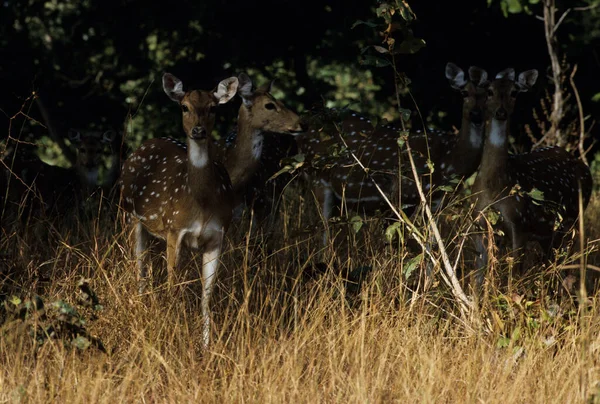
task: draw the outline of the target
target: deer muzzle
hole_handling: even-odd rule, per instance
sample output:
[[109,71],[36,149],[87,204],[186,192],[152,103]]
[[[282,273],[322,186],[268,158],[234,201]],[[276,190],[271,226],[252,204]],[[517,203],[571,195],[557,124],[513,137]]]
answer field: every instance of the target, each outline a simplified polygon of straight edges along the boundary
[[191,131],[191,138],[195,140],[201,140],[206,138],[207,137],[207,133],[205,129],[203,127],[199,126],[195,126]]
[[472,124],[479,125],[483,124],[483,115],[481,109],[474,109],[469,113],[469,117],[470,119]]
[[498,120],[503,121],[507,120],[508,116],[508,113],[506,109],[501,107],[502,108],[498,108],[495,113],[495,118]]

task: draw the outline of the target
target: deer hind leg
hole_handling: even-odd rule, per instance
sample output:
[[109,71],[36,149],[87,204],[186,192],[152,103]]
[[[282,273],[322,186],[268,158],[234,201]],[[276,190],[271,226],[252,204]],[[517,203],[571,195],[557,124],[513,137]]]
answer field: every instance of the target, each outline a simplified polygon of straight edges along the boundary
[[328,241],[329,225],[328,227],[329,220],[332,216],[335,202],[335,196],[332,189],[326,185],[320,185],[316,187],[315,192],[318,201],[322,211],[322,216],[324,224],[324,228],[322,236],[322,245],[326,246]]
[[208,347],[210,340],[211,316],[209,304],[218,267],[222,246],[222,236],[221,239],[215,248],[210,249],[203,253],[202,275],[203,281],[203,292],[201,304],[203,323],[203,344],[205,348]]
[[522,231],[513,223],[510,228],[512,245],[511,256],[513,260],[513,273],[519,275],[523,275],[523,267],[521,259],[527,239],[523,231]]
[[183,232],[179,233],[170,231],[167,235],[167,249],[166,253],[167,257],[167,265],[168,287],[170,288],[175,285],[175,271],[179,264],[181,253],[181,245],[183,238],[184,234]]
[[[138,290],[140,294],[143,294],[147,285],[148,271],[146,266],[144,265],[144,261],[148,246],[150,235],[144,228],[142,223],[138,221],[135,225],[133,233],[135,252],[136,260],[138,271]],[[151,265],[150,261],[147,265]]]

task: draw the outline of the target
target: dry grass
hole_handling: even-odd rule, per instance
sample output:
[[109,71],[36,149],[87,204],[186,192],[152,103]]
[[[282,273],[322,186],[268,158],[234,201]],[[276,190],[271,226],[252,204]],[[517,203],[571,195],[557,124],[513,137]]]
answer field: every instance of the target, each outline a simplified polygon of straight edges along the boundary
[[[166,279],[161,258],[155,260],[153,292],[142,296],[136,293],[136,268],[123,230],[111,219],[54,223],[54,228],[43,222],[26,228],[17,224],[6,226],[0,244],[2,255],[0,297],[41,295],[47,303],[60,299],[76,304],[77,281],[88,277],[104,308],[94,316],[90,309],[80,309],[90,334],[100,338],[107,350],[106,355],[93,347],[83,350],[69,346],[65,339],[51,339],[37,346],[21,323],[0,309],[0,402],[442,402],[537,403],[582,401],[582,393],[592,402],[600,400],[600,369],[597,362],[600,339],[599,303],[591,288],[591,307],[582,324],[575,294],[565,292],[560,265],[570,259],[577,263],[576,253],[547,267],[534,269],[510,291],[504,285],[502,276],[492,277],[475,320],[462,321],[448,291],[439,281],[423,294],[418,269],[406,280],[402,273],[417,252],[406,243],[392,247],[383,242],[384,227],[374,224],[339,238],[343,247],[320,249],[320,233],[306,224],[306,215],[314,215],[312,200],[295,195],[282,205],[282,221],[267,247],[247,232],[247,219],[230,232],[212,305],[215,313],[211,349],[202,351],[197,261],[189,260],[179,275],[180,286],[168,292],[163,286]],[[586,222],[590,240],[598,240],[600,230],[594,225],[600,218],[600,199],[596,194],[587,209]],[[348,272],[373,267],[361,288],[345,279]],[[321,261],[330,269],[322,275],[312,264]],[[598,253],[589,252],[589,262],[598,264]],[[498,265],[495,272],[502,275],[504,266]]]

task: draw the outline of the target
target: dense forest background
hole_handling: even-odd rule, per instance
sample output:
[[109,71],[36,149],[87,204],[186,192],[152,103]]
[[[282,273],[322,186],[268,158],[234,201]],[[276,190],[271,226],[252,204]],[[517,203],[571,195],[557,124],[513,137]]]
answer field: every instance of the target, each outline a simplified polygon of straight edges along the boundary
[[[186,88],[212,88],[220,79],[246,71],[259,83],[276,78],[277,96],[284,97],[287,104],[301,111],[322,99],[329,105],[346,106],[394,120],[399,117],[395,96],[393,69],[389,66],[377,67],[365,62],[376,56],[369,45],[382,45],[383,20],[376,14],[377,2],[360,0],[276,1],[203,1],[151,2],[135,0],[4,0],[0,5],[0,139],[7,138],[10,123],[12,137],[32,135],[34,141],[51,145],[37,104],[24,102],[35,92],[43,102],[58,132],[66,135],[68,128],[95,129],[126,129],[126,142],[133,146],[145,138],[167,135],[181,137],[178,109],[161,90],[161,75],[167,70],[182,79]],[[513,133],[521,150],[527,150],[531,141],[522,128],[526,122],[536,131],[533,108],[540,110],[540,101],[554,90],[549,81],[550,62],[544,32],[540,0],[463,0],[459,2],[437,1],[410,1],[416,19],[396,32],[398,44],[407,39],[415,46],[396,56],[397,69],[409,79],[408,88],[427,123],[440,127],[459,126],[461,97],[451,89],[444,76],[445,63],[452,61],[465,69],[474,64],[493,74],[509,66],[519,71],[535,68],[542,73],[533,93],[522,97],[514,118]],[[600,2],[596,0],[557,1],[557,19],[567,11],[556,32],[557,47],[568,77],[574,64],[578,66],[575,79],[586,119],[587,146],[600,137],[598,126],[592,123],[600,117]],[[412,110],[412,124],[419,125],[417,109],[406,90],[401,99],[402,107]],[[237,105],[225,107],[221,122],[233,122]],[[569,119],[575,119],[578,111],[571,95],[566,102],[571,106]],[[45,153],[60,160],[60,152],[50,146]],[[17,114],[24,106],[28,115],[39,123]],[[232,125],[223,123],[218,130],[227,131]],[[568,80],[562,85],[568,94],[571,90]]]

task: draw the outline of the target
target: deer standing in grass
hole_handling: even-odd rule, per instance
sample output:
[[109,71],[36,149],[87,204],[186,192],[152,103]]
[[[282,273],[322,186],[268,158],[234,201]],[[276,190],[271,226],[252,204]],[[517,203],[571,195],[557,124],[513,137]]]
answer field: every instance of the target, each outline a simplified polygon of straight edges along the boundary
[[[350,152],[354,153],[369,171],[371,176],[393,201],[398,193],[404,208],[415,206],[420,202],[405,150],[399,148],[398,139],[401,128],[390,125],[375,126],[369,119],[349,110],[336,111],[330,110],[312,117],[311,130],[296,137],[300,150],[307,155],[307,160],[316,161],[323,156],[329,156],[335,148],[340,151],[338,132],[344,138]],[[483,143],[483,111],[487,94],[487,74],[485,70],[471,66],[468,80],[464,71],[452,63],[447,63],[445,74],[452,88],[460,91],[463,97],[462,122],[459,135],[454,136],[442,131],[431,131],[426,134],[418,130],[409,133],[409,141],[421,180],[426,191],[448,183],[454,178],[467,178],[475,172],[479,164]],[[332,166],[315,172],[313,178],[320,198],[325,221],[331,216],[335,199],[344,199],[348,206],[370,212],[382,206],[383,198],[365,172],[346,151],[334,160]],[[438,206],[444,193],[438,191],[433,202]],[[435,169],[431,175],[427,160],[432,160]],[[401,174],[401,181],[397,181],[399,170]],[[398,152],[402,156],[399,164]]]
[[[508,155],[508,135],[511,115],[514,109],[515,100],[518,93],[527,91],[535,84],[538,74],[537,70],[530,70],[523,72],[515,79],[515,70],[510,68],[500,72],[490,84],[486,110],[486,139],[480,167],[474,184],[472,197],[475,201],[476,220],[486,229],[484,213],[487,209],[493,208],[501,213],[496,227],[503,231],[509,243],[512,256],[516,259],[527,241],[538,239],[547,249],[555,231],[555,222],[561,209],[565,223],[573,224],[578,218],[578,194],[582,191],[585,208],[591,193],[592,181],[590,171],[584,163],[576,159],[559,146],[517,155]],[[483,268],[488,264],[488,251],[485,234],[479,234],[474,237],[477,254],[476,266],[479,271],[477,282],[479,287],[483,280]],[[543,192],[543,198],[538,201],[534,200],[531,192],[534,187]]]
[[[209,301],[222,247],[223,238],[229,226],[239,193],[258,166],[262,150],[262,131],[270,131],[280,133],[300,131],[299,117],[274,98],[265,87],[253,92],[251,79],[244,74],[224,80],[212,91],[197,90],[184,92],[182,82],[170,74],[164,74],[162,86],[169,97],[181,105],[183,118],[183,125],[187,138],[187,146],[170,139],[154,139],[147,141],[131,155],[124,165],[121,177],[122,207],[136,218],[134,237],[141,289],[147,276],[143,263],[142,256],[147,247],[147,240],[150,235],[165,239],[167,243],[167,266],[169,285],[173,284],[174,272],[179,262],[182,246],[203,250],[203,293],[201,305],[204,325],[203,332],[203,342],[206,347],[209,343],[210,327]],[[215,153],[213,142],[210,138],[215,119],[215,106],[228,102],[237,92],[243,98],[238,117],[239,132],[237,142],[227,155],[223,165],[214,159]]]

